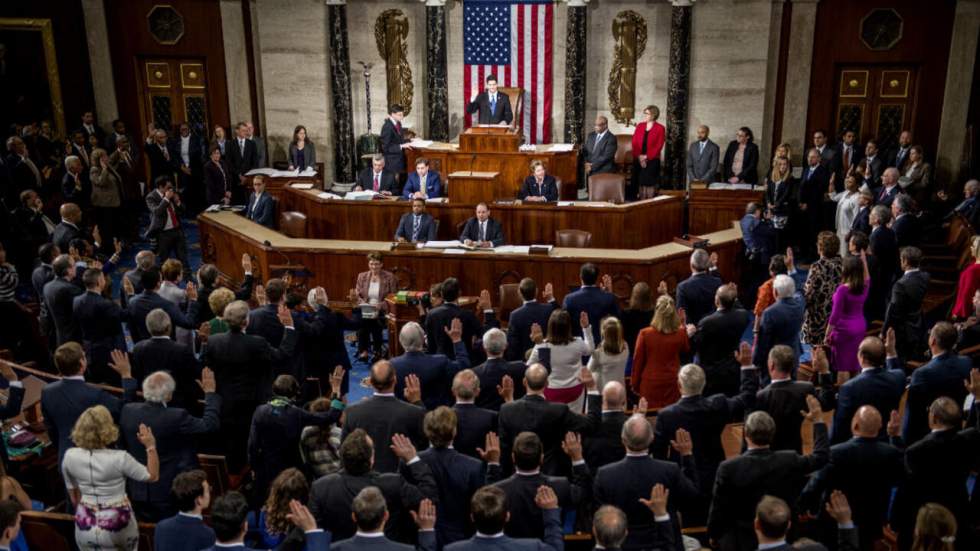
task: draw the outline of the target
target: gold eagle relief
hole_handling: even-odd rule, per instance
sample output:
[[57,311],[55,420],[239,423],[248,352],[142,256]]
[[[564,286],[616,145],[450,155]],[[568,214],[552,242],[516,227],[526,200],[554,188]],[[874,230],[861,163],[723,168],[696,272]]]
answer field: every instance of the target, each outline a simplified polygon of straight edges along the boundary
[[375,36],[379,54],[385,62],[386,67],[387,105],[400,104],[403,108],[406,115],[410,114],[412,106],[413,94],[412,72],[408,61],[407,50],[407,40],[409,29],[409,20],[402,11],[397,9],[390,9],[385,11],[377,18],[375,26]]
[[637,64],[645,49],[647,38],[647,28],[644,19],[635,11],[627,10],[619,13],[612,22],[612,32],[614,40],[614,58],[609,77],[608,93],[610,109],[615,119],[622,124],[630,124],[635,115],[636,84]]

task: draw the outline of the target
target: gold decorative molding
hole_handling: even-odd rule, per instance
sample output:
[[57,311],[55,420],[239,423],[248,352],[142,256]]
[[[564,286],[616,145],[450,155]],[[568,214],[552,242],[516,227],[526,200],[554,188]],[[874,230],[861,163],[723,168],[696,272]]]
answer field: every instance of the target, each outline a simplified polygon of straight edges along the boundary
[[64,110],[52,23],[51,19],[17,18],[0,18],[0,29],[5,30],[40,32],[44,51],[44,56],[51,103],[53,123],[56,134],[60,136],[66,136],[66,127]]
[[610,109],[616,120],[623,124],[630,124],[635,115],[635,102],[637,63],[645,49],[647,38],[647,26],[642,16],[631,10],[619,12],[612,23],[612,32],[614,39],[614,58],[609,77],[608,93]]
[[407,39],[409,28],[409,21],[402,11],[397,9],[389,9],[381,13],[375,23],[375,36],[379,54],[386,63],[387,105],[399,104],[403,107],[405,115],[410,114],[411,110],[414,90],[412,80],[412,72],[407,57]]

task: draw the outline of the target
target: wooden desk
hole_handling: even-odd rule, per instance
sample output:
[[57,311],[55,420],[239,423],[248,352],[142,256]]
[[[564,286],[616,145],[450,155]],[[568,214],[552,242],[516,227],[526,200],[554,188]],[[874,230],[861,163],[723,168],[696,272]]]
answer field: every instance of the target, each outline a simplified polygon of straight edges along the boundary
[[[592,247],[637,249],[667,242],[680,233],[683,210],[682,197],[666,197],[619,205],[590,203],[580,201],[574,206],[558,206],[554,204],[508,204],[490,205],[491,216],[502,224],[505,238],[509,244],[554,244],[555,231],[561,229],[577,229],[592,232]],[[357,201],[323,199],[318,197],[316,191],[286,188],[280,202],[280,210],[294,210],[307,214],[308,235],[322,239],[360,239],[374,241],[392,241],[401,216],[411,210],[408,202],[391,200]],[[427,210],[439,223],[437,238],[441,240],[458,239],[460,225],[475,215],[474,206],[450,203],[428,205]]]
[[[293,183],[308,184],[313,184],[313,189],[317,191],[323,190],[322,179],[320,176],[314,177],[276,177],[264,176],[267,192],[278,201],[281,201],[285,190]],[[246,199],[252,191],[252,179],[255,177],[247,177],[246,184]]]
[[490,203],[497,199],[513,199],[516,195],[509,184],[500,182],[499,173],[495,172],[460,171],[449,174],[448,199],[452,202],[458,204],[477,204],[483,202]]
[[[689,260],[691,248],[674,242],[640,249],[555,248],[549,256],[508,254],[480,251],[461,254],[446,254],[437,250],[389,250],[390,242],[305,239],[290,238],[229,212],[203,213],[198,218],[203,261],[216,264],[222,273],[234,280],[241,279],[240,265],[242,254],[247,253],[253,257],[253,273],[258,280],[265,280],[272,264],[297,264],[305,266],[309,273],[306,286],[321,285],[333,297],[345,297],[359,273],[367,270],[367,253],[380,251],[384,256],[384,268],[394,273],[402,289],[426,289],[432,284],[453,275],[459,279],[464,295],[477,295],[481,289],[496,289],[502,283],[517,283],[524,277],[533,277],[540,286],[552,282],[557,300],[579,285],[579,269],[584,262],[595,262],[601,273],[610,275],[613,281],[613,291],[625,305],[634,283],[644,281],[655,287],[663,279],[671,288],[690,275]],[[720,269],[726,280],[738,281],[737,262],[741,249],[741,234],[736,224],[729,229],[704,235],[710,240],[708,250],[718,252]]]
[[[744,216],[746,205],[750,202],[764,203],[764,191],[758,188],[754,190],[725,190],[691,189],[688,201],[688,233],[698,235],[718,231],[731,227],[732,221],[738,221]],[[666,195],[683,196],[684,191],[663,191]]]

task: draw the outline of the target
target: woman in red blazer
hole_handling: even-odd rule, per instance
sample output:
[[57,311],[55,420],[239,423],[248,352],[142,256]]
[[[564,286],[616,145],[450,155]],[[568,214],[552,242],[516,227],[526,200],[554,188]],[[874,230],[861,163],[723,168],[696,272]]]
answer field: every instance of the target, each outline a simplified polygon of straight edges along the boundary
[[369,344],[373,344],[374,357],[371,362],[382,357],[383,333],[384,322],[387,311],[387,305],[385,297],[398,291],[397,280],[393,273],[383,269],[382,254],[373,251],[367,256],[369,270],[361,273],[357,276],[356,287],[352,292],[358,305],[369,305],[375,307],[377,315],[374,319],[361,319],[361,328],[358,332],[358,359],[367,360]]
[[632,150],[633,160],[632,177],[630,187],[627,191],[627,200],[645,199],[655,197],[659,188],[660,168],[660,157],[665,141],[665,127],[657,122],[660,114],[659,108],[654,105],[648,105],[643,112],[645,120],[637,125],[632,138]]

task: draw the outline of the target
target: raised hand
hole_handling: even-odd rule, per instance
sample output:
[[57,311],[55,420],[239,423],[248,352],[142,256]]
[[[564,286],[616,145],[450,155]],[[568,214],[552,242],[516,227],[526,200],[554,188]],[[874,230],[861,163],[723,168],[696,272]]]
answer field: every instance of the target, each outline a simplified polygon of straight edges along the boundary
[[415,458],[417,454],[416,449],[409,438],[401,434],[394,434],[392,437],[392,443],[390,448],[394,454],[406,463]]
[[123,247],[123,243],[117,238],[113,238],[114,252],[116,255],[120,255],[122,253]]
[[634,414],[638,414],[645,415],[648,410],[648,400],[644,397],[640,397],[636,407],[634,409]]
[[255,288],[255,296],[257,303],[261,306],[265,306],[268,302],[265,291],[264,285],[258,284]]
[[251,256],[247,253],[243,253],[241,261],[242,268],[245,273],[252,273],[252,265]]
[[532,342],[536,344],[540,343],[544,340],[544,336],[541,325],[537,323],[533,323],[531,327],[531,331],[530,336]]
[[895,331],[894,328],[889,328],[885,334],[885,341],[886,357],[893,357],[897,356],[896,341]]
[[583,460],[583,452],[581,440],[581,436],[579,434],[572,432],[567,432],[563,441],[562,442],[562,448],[564,452],[574,462]]
[[341,365],[336,365],[328,380],[331,387],[331,396],[341,396],[342,392],[342,387],[345,371],[344,367]]
[[123,290],[126,296],[131,296],[135,294],[135,289],[131,280],[127,277],[122,277],[123,286]]
[[693,454],[693,443],[689,432],[681,428],[675,432],[675,439],[671,440],[671,446],[676,452],[682,456],[687,456]]
[[501,453],[499,439],[496,433],[491,431],[486,434],[485,439],[485,448],[477,448],[477,451],[481,458],[487,463],[499,463]]
[[150,448],[155,447],[156,442],[151,428],[141,423],[138,428],[137,439],[143,444],[145,448]]
[[277,317],[281,324],[285,327],[294,327],[294,322],[290,311],[284,304],[280,304],[277,310]]
[[901,419],[899,414],[897,410],[892,410],[889,415],[889,419],[886,426],[886,433],[891,437],[898,437],[901,432]]
[[359,301],[359,296],[355,288],[351,288],[348,293],[348,298],[349,302],[353,305],[359,304],[360,300]]
[[542,485],[538,487],[535,499],[535,503],[540,509],[547,510],[558,509],[558,505],[559,505],[557,496],[553,489],[548,486]]
[[658,295],[664,295],[668,294],[668,287],[666,282],[667,281],[661,280],[658,285],[657,290]]
[[109,367],[119,374],[122,379],[128,379],[132,378],[131,369],[131,365],[127,354],[121,350],[115,349],[110,352],[110,358]]
[[409,510],[413,519],[413,520],[420,530],[433,530],[436,523],[436,508],[432,501],[428,499],[423,499],[420,503],[418,512]]
[[297,500],[294,499],[289,502],[290,513],[286,515],[286,519],[305,533],[316,529],[316,522],[312,514],[308,508]]
[[980,369],[972,368],[970,373],[969,380],[964,381],[965,386],[967,391],[975,397],[980,397]]
[[812,366],[816,372],[822,374],[829,373],[829,362],[824,347],[820,346],[814,346],[813,351]]
[[478,303],[478,310],[481,312],[492,309],[492,303],[490,294],[488,290],[484,289],[480,292]]
[[655,517],[661,517],[667,514],[667,503],[669,495],[669,490],[663,484],[657,483],[651,490],[650,499],[639,498],[639,502],[648,508],[652,512]]
[[604,291],[612,293],[613,288],[613,282],[611,277],[608,273],[601,276],[601,287]]
[[716,268],[718,264],[719,260],[719,256],[717,252],[711,252],[709,256],[709,262],[711,267]]
[[739,362],[739,366],[749,366],[753,365],[752,359],[753,351],[752,346],[748,343],[744,341],[740,343],[738,351],[734,353],[735,357]]
[[508,375],[504,375],[501,381],[501,384],[497,386],[497,392],[505,402],[511,402],[514,398],[514,383],[512,378]]
[[827,512],[839,525],[848,524],[852,523],[852,515],[848,500],[844,494],[838,490],[834,490],[831,494],[829,499],[825,507]]
[[820,402],[813,394],[806,396],[806,402],[808,409],[807,411],[801,411],[801,415],[803,415],[806,420],[813,422],[821,421],[822,410]]
[[93,242],[101,244],[102,242],[100,230],[98,226],[94,226],[93,229],[92,234]]
[[405,401],[412,403],[420,402],[422,398],[421,385],[420,381],[417,375],[411,374],[405,378],[405,387],[403,393]]
[[185,292],[188,300],[192,301],[196,301],[198,298],[197,288],[193,282],[188,282],[185,288]]
[[786,265],[788,270],[792,271],[794,268],[794,258],[793,251],[791,247],[787,247],[786,251],[785,260]]
[[546,283],[546,284],[542,293],[542,298],[547,302],[554,300],[553,287],[552,283]]
[[462,333],[462,321],[458,318],[453,318],[450,327],[443,327],[444,332],[448,335],[454,344],[461,341]]
[[196,381],[205,394],[216,393],[216,381],[214,373],[209,367],[203,367],[201,374],[201,379]]
[[580,326],[584,329],[588,328],[590,325],[588,316],[587,312],[583,310],[580,314],[579,320]]
[[328,296],[324,288],[319,286],[315,288],[314,296],[316,304],[323,306],[327,306],[328,302]]

